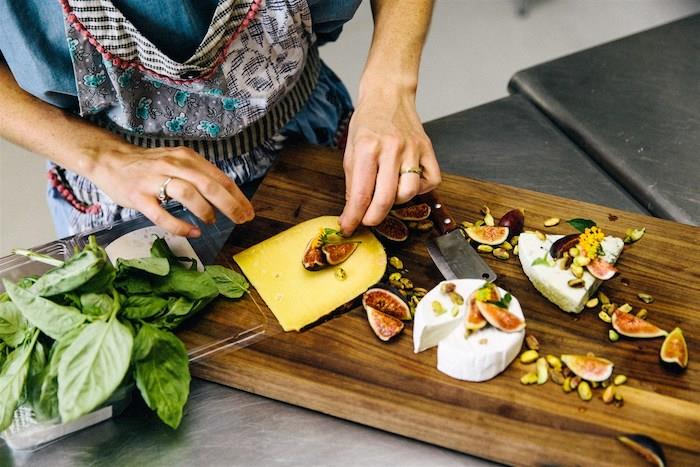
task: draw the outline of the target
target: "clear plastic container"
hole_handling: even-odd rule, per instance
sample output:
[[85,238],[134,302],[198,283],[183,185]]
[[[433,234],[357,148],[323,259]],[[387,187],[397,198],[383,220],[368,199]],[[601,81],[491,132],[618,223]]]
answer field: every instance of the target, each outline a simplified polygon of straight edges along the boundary
[[[198,226],[203,234],[197,239],[176,238],[155,227],[149,220],[142,216],[126,221],[116,223],[108,228],[84,233],[37,247],[32,250],[63,260],[71,256],[75,249],[83,249],[92,234],[101,246],[105,247],[112,260],[117,260],[110,251],[110,247],[124,242],[124,238],[131,239],[144,250],[135,256],[148,256],[154,233],[163,236],[178,256],[197,256],[199,268],[215,262],[239,271],[232,259],[218,257],[221,249],[233,230],[235,224],[219,214],[215,225],[206,225],[180,205],[172,204],[166,207],[171,214]],[[58,421],[38,422],[34,417],[30,408],[22,406],[15,413],[13,424],[0,435],[13,450],[37,450],[63,437],[118,415],[131,403],[134,384],[119,388],[102,407],[70,423],[62,423]],[[238,313],[235,325],[217,329],[216,334],[207,336],[207,341],[188,349],[190,361],[205,362],[207,357],[222,351],[231,351],[245,347],[278,330],[276,326],[267,327],[271,321],[260,306],[256,311],[251,311],[252,307],[240,307],[245,309]],[[10,255],[0,259],[0,293],[4,290],[1,279],[16,281],[30,275],[39,275],[47,271],[52,266],[30,260],[24,256]],[[251,289],[250,293],[240,300],[251,300],[257,304],[264,303],[257,292]],[[197,315],[190,320],[198,320]],[[186,329],[182,333],[193,332]]]

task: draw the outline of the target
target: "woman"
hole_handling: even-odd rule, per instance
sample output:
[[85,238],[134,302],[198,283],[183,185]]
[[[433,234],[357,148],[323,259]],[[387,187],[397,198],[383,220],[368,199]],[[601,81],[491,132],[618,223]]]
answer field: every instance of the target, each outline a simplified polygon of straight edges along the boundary
[[[0,35],[0,47],[5,63],[0,62],[0,136],[49,158],[49,202],[60,237],[105,225],[142,213],[151,221],[176,235],[200,236],[199,228],[169,214],[162,202],[174,198],[206,223],[214,222],[216,208],[237,224],[251,220],[255,212],[244,194],[251,195],[253,181],[262,177],[274,161],[285,137],[297,137],[316,144],[333,145],[352,107],[347,91],[335,75],[319,60],[317,46],[338,36],[343,23],[351,18],[360,0],[172,0],[162,1],[122,0],[28,0],[0,4],[3,26]],[[432,0],[373,0],[374,36],[360,85],[359,100],[348,127],[344,161],[346,180],[346,204],[340,219],[343,232],[351,233],[359,224],[377,225],[394,205],[435,187],[441,178],[433,150],[415,110],[418,67],[432,9]]]

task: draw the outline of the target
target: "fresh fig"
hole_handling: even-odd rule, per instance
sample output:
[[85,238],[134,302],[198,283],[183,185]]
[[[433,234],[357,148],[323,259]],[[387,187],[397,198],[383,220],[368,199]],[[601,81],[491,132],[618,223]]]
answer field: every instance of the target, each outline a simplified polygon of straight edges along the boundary
[[482,317],[491,325],[504,332],[510,333],[519,331],[525,328],[525,322],[517,316],[507,310],[499,296],[498,291],[494,285],[489,283],[477,290],[474,294],[476,301],[477,308]]
[[409,320],[412,318],[409,306],[402,298],[401,296],[384,287],[374,287],[364,292],[362,300],[363,306],[367,309],[371,308],[391,316],[400,320]]
[[360,243],[358,242],[345,242],[343,243],[330,243],[325,245],[321,248],[325,257],[325,259],[329,265],[337,265],[342,263],[348,259],[355,251]]
[[[467,310],[465,324],[465,328],[468,330],[477,330],[483,328],[487,323],[486,319],[482,316],[477,303],[477,294],[480,293],[478,289],[477,291],[473,292],[469,298],[467,304]],[[480,298],[484,298],[489,301],[499,301],[498,291],[494,288],[489,288],[487,297],[482,295]]]
[[569,251],[572,247],[576,247],[579,242],[579,234],[570,234],[556,240],[551,246],[550,249],[550,254],[554,259],[558,259],[562,257],[564,253]]
[[643,457],[649,464],[658,467],[664,467],[666,464],[665,456],[662,447],[652,438],[646,435],[634,434],[627,434],[616,437],[621,443],[630,448],[636,453]]
[[305,250],[302,260],[302,264],[304,268],[310,271],[317,271],[327,266],[326,258],[321,248],[315,245],[317,244],[316,239],[310,241]]
[[583,355],[567,355],[561,355],[561,361],[576,375],[585,380],[593,382],[601,382],[607,380],[612,374],[614,364],[610,361],[606,359],[598,357]]
[[383,341],[387,341],[401,332],[404,327],[404,323],[399,319],[381,312],[369,306],[365,306],[366,311],[369,324],[376,336]]
[[509,227],[500,227],[483,225],[479,226],[468,227],[466,230],[467,235],[476,242],[487,245],[499,245],[505,241],[506,241],[509,235]]
[[618,308],[612,313],[612,327],[620,334],[628,337],[639,338],[653,338],[667,335],[667,332],[651,323],[630,313],[626,313]]
[[586,267],[589,272],[598,279],[603,280],[607,280],[612,278],[618,271],[613,264],[608,262],[601,258],[597,257],[592,260]]
[[514,236],[519,235],[523,232],[524,226],[524,211],[521,209],[514,209],[510,211],[503,215],[499,221],[498,226],[502,227],[506,227],[509,229],[508,240]]
[[402,242],[408,239],[409,233],[408,228],[404,222],[399,219],[389,215],[385,220],[374,228],[374,231],[384,238],[392,242]]
[[663,362],[677,365],[681,368],[686,368],[688,364],[688,348],[681,329],[677,327],[667,335],[662,345],[660,352],[660,357]]
[[419,221],[426,220],[430,216],[431,210],[430,205],[424,203],[414,205],[400,208],[392,210],[391,214],[397,218],[403,221]]

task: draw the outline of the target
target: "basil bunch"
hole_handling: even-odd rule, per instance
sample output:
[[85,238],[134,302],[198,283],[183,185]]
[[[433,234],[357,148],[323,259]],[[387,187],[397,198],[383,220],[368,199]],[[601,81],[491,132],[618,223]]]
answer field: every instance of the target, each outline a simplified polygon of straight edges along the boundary
[[0,294],[0,432],[12,423],[15,409],[22,403],[30,404],[37,419],[70,422],[94,410],[106,401],[120,386],[135,382],[145,402],[168,426],[179,427],[189,393],[190,375],[186,350],[183,344],[171,331],[220,295],[237,299],[247,292],[249,285],[243,276],[223,266],[211,266],[199,273],[195,259],[176,257],[163,238],[156,238],[151,249],[151,257],[127,260],[119,259],[115,268],[93,236],[88,245],[65,262],[26,250],[17,251],[36,261],[43,261],[55,267],[40,277],[29,277],[15,283],[3,279],[5,292]]

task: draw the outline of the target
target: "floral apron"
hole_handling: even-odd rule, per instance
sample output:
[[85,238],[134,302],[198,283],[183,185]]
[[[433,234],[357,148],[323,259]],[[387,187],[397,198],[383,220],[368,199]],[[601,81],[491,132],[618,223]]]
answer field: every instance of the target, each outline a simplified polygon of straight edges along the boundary
[[[206,34],[193,56],[182,63],[170,59],[136,29],[109,0],[60,0],[65,13],[67,39],[76,78],[80,115],[142,147],[185,146],[193,149],[218,167],[238,184],[249,182],[264,175],[276,158],[280,140],[279,131],[305,104],[317,83],[321,64],[311,28],[311,14],[306,0],[220,0]],[[137,215],[136,211],[119,206],[87,179],[52,164],[50,174],[51,182],[74,208],[70,221],[72,233],[107,225]]]

